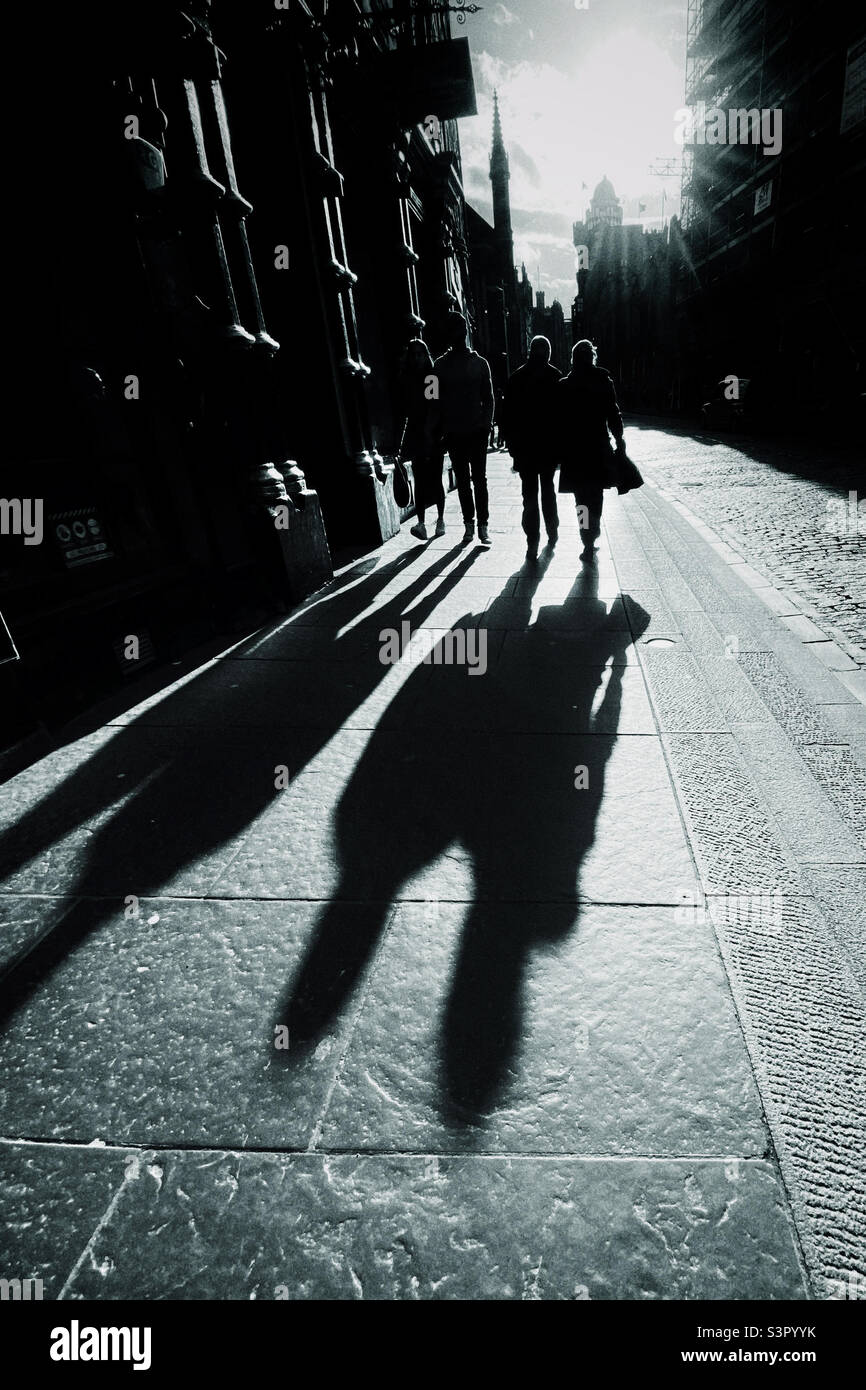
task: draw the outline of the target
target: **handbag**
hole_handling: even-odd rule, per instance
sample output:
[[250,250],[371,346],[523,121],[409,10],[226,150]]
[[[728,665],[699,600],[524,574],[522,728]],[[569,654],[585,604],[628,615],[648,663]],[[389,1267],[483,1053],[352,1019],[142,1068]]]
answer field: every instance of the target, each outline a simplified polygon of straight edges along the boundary
[[635,463],[628,457],[623,444],[613,452],[613,466],[615,477],[615,485],[618,493],[622,495],[643,485],[645,481]]
[[404,424],[399,448],[395,456],[393,478],[393,492],[395,503],[401,510],[409,506],[412,499],[411,486],[406,468],[401,456],[408,424],[408,419]]
[[393,494],[396,505],[402,510],[410,505],[412,496],[411,486],[405,465],[398,454],[395,458],[393,478]]

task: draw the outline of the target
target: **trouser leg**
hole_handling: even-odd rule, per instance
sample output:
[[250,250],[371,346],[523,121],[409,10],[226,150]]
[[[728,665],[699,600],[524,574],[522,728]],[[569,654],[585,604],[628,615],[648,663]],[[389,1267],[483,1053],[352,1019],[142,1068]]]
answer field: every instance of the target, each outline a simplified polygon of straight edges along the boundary
[[[589,546],[597,540],[600,534],[603,502],[603,490],[599,487],[584,487],[575,494],[575,500],[580,520],[580,530],[581,538],[585,547]],[[586,508],[586,514],[582,513],[581,508]]]
[[558,533],[559,518],[555,486],[555,469],[548,466],[539,470],[539,478],[541,497],[541,504],[546,530],[549,537],[555,537]]
[[489,504],[486,474],[487,458],[487,439],[485,431],[479,435],[472,443],[470,453],[471,475],[479,526],[487,526],[489,519]]
[[448,440],[447,447],[454,471],[464,525],[473,525],[475,517],[475,505],[471,477],[470,450],[466,440],[452,435]]
[[521,482],[523,504],[522,517],[522,526],[529,544],[537,544],[540,536],[540,523],[538,497],[538,475],[537,470],[519,461],[518,466]]

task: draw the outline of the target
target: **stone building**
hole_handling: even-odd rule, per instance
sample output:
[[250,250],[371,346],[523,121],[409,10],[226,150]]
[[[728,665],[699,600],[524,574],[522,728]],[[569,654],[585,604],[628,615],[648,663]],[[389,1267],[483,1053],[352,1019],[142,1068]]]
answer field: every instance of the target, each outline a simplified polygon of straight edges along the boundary
[[[866,178],[866,40],[862,8],[844,5],[816,6],[798,0],[689,0],[685,107],[695,117],[684,135],[683,227],[685,247],[676,287],[687,400],[696,407],[710,384],[732,373],[750,379],[750,410],[774,428],[787,419],[838,428],[842,420],[852,425],[864,398],[866,254],[862,228],[863,185]],[[780,141],[765,144],[753,122],[762,112],[775,113]],[[738,120],[732,132],[730,112],[749,118],[746,130]]]
[[678,367],[675,348],[674,299],[674,273],[679,261],[679,230],[676,218],[662,231],[646,232],[640,224],[624,224],[622,208],[610,180],[604,177],[595,189],[584,219],[573,224],[578,292],[572,310],[572,341],[590,337],[598,346],[600,363],[614,375],[622,404],[632,410],[660,410],[672,408],[677,393]]
[[551,344],[551,363],[563,373],[569,372],[571,365],[572,329],[570,321],[566,322],[562,304],[557,300],[553,300],[550,306],[546,306],[546,299],[544,291],[537,291],[536,296],[536,304],[532,312],[531,331],[533,336],[540,335],[547,337]]

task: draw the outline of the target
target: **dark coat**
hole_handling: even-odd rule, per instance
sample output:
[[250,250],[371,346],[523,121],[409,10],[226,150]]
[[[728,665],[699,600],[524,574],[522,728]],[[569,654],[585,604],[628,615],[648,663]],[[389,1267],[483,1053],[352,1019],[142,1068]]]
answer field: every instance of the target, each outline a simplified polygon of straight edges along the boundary
[[432,371],[432,367],[416,370],[404,369],[400,381],[400,392],[405,421],[400,453],[404,459],[410,459],[414,464],[425,459],[435,451],[438,412],[435,400],[427,398],[425,383]]
[[610,486],[610,467],[612,450],[609,433],[619,442],[623,436],[623,422],[617,402],[613,380],[605,369],[592,366],[576,367],[557,385],[559,442],[558,448],[561,464],[559,491],[573,493],[582,489]]
[[562,374],[550,364],[527,362],[510,376],[505,387],[500,424],[505,441],[518,467],[522,458],[533,464],[549,462],[552,468],[556,460],[558,387]]
[[439,443],[439,414],[437,400],[428,398],[426,383],[432,374],[432,368],[425,367],[417,371],[405,370],[401,379],[401,392],[406,418],[400,452],[401,458],[411,460],[416,506],[424,509],[439,502],[442,483],[443,453]]

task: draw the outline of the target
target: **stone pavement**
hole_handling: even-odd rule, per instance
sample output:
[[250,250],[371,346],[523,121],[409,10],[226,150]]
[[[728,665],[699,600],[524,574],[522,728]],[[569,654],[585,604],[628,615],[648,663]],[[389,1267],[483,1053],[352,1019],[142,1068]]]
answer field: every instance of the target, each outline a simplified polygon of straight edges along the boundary
[[660,430],[643,416],[639,447],[647,476],[657,480],[752,562],[769,572],[780,589],[798,594],[797,608],[813,617],[847,644],[859,645],[861,665],[866,634],[866,467],[862,442],[856,447],[828,438],[819,444],[811,439],[776,441],[677,428]]
[[[666,492],[663,431],[628,433],[659,485],[608,503],[598,566],[580,569],[575,518],[563,501],[560,546],[525,566],[517,480],[505,455],[490,456],[493,549],[461,548],[457,497],[449,497],[447,536],[422,547],[407,534],[347,568],[298,611],[208,661],[190,659],[171,686],[143,680],[135,707],[105,706],[4,787],[0,847],[2,933],[0,1147],[4,1277],[42,1277],[47,1298],[752,1299],[862,1297],[866,1288],[864,985],[866,978],[866,712],[858,696],[859,665],[837,672],[812,649],[826,638],[798,630],[796,605]],[[383,635],[408,623],[414,641],[395,665],[381,662]]]

